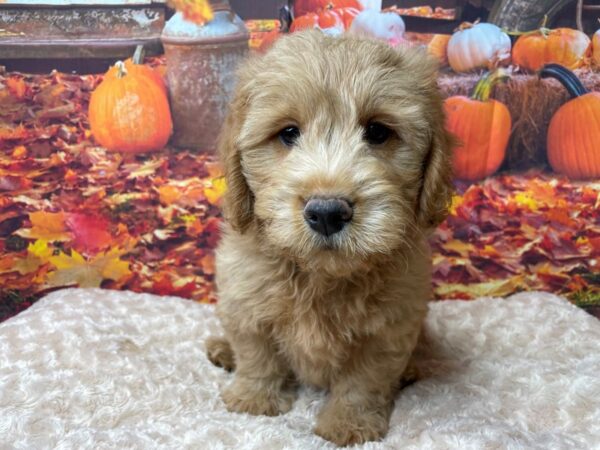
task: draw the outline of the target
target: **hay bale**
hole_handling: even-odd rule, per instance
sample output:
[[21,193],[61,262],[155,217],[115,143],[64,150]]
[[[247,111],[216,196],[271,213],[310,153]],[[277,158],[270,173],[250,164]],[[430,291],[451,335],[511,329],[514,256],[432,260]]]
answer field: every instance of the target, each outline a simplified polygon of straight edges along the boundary
[[[546,151],[546,139],[549,123],[556,110],[569,99],[569,95],[557,80],[549,79],[541,80],[535,75],[515,74],[507,84],[497,86],[493,97],[506,104],[511,114],[513,121],[513,128],[510,142],[503,168],[508,169],[521,169],[541,166],[547,164]],[[440,75],[438,83],[445,96],[462,95],[469,95],[482,74],[466,74],[444,73]],[[600,91],[600,73],[595,73],[589,70],[582,70],[576,72],[586,88],[591,91]]]

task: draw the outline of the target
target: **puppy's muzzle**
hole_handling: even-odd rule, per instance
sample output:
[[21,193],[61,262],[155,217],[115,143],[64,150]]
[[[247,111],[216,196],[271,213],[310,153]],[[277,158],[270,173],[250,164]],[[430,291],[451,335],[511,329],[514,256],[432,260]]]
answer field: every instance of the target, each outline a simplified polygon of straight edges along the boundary
[[304,210],[304,219],[313,230],[324,236],[330,236],[342,230],[345,225],[351,221],[353,214],[353,210],[352,206],[348,201],[341,199],[332,199],[312,198],[306,204]]

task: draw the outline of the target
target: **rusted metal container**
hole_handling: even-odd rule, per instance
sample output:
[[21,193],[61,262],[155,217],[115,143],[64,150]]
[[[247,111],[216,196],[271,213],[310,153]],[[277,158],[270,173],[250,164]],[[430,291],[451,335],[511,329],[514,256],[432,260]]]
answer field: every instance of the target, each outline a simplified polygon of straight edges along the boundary
[[201,27],[184,20],[180,13],[175,14],[166,24],[161,38],[165,51],[167,67],[167,78],[174,124],[174,134],[171,141],[176,147],[208,152],[214,151],[218,134],[224,120],[226,109],[234,87],[236,67],[247,56],[249,35],[244,23],[231,9],[228,1],[211,1],[215,19]]

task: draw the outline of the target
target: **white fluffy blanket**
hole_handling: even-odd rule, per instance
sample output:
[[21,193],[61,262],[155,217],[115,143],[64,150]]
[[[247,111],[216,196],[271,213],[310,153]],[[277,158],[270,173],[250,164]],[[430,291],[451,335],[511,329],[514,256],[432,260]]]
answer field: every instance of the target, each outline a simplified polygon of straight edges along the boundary
[[[211,307],[179,299],[101,290],[64,290],[53,293],[13,319],[0,325],[0,448],[39,449],[94,448],[145,449],[314,449],[334,447],[311,433],[316,414],[324,400],[324,392],[303,387],[292,412],[273,418],[228,413],[218,395],[219,389],[233,377],[206,361],[203,342],[208,335],[221,332]],[[403,390],[398,396],[388,435],[383,442],[365,444],[364,449],[591,449],[600,447],[600,322],[560,298],[548,294],[530,293],[516,295],[506,300],[485,299],[469,302],[452,301],[432,303],[426,326],[430,345],[419,354],[420,365],[429,369],[431,376]]]

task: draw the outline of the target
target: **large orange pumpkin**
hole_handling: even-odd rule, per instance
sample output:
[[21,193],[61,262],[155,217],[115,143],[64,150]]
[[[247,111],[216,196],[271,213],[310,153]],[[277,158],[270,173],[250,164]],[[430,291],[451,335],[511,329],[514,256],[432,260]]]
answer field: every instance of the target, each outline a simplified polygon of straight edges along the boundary
[[559,28],[552,30],[543,27],[536,31],[524,34],[518,38],[513,48],[512,57],[513,63],[526,70],[536,71],[546,64],[556,63],[571,69],[575,69],[582,66],[591,53],[591,41],[585,33],[574,29],[566,28]]
[[486,177],[497,171],[504,159],[510,135],[512,122],[510,112],[504,104],[496,100],[490,99],[490,94],[495,84],[508,78],[504,71],[500,69],[490,73],[486,73],[477,84],[471,97],[461,96],[448,97],[445,102],[445,109],[447,117],[446,128],[457,137],[459,144],[454,150],[453,157],[453,165],[455,178],[466,180],[478,180]]
[[554,78],[560,81],[570,94],[572,99],[560,107],[551,119],[547,136],[547,149],[549,162],[554,171],[564,174],[573,179],[586,179],[600,177],[600,92],[588,92],[574,73],[564,67],[555,64],[545,65],[539,73],[542,78]]
[[139,153],[161,149],[165,146],[172,132],[172,122],[166,90],[156,79],[136,70],[129,72],[123,62],[116,62],[116,72],[109,71],[106,78],[98,86],[91,95],[89,107],[89,121],[92,134],[97,142],[111,151],[118,151],[128,153]]

